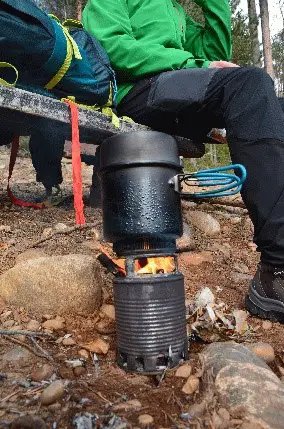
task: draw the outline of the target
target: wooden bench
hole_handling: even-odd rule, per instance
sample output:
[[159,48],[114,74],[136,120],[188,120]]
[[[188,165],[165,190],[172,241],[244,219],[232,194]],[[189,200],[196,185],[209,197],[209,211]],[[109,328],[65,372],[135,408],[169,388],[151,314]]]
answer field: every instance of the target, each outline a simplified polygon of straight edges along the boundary
[[[5,86],[0,86],[0,130],[12,131],[20,135],[30,135],[33,131],[38,130],[48,121],[50,126],[54,127],[54,130],[61,132],[66,138],[66,140],[70,140],[71,136],[70,117],[70,110],[67,104],[56,99],[14,88],[10,88]],[[117,133],[150,129],[145,126],[121,120],[119,129],[113,126],[109,117],[95,111],[79,108],[80,138],[81,142],[95,145],[99,145],[103,140]],[[189,158],[198,158],[204,156],[204,145],[201,143],[196,143],[188,139],[180,137],[176,137],[177,142],[180,155]]]
[[[53,98],[33,93],[16,88],[11,88],[0,85],[0,136],[4,133],[13,133],[16,135],[29,135],[47,125],[49,130],[60,133],[64,136],[66,140],[71,140],[70,110],[69,106],[65,103]],[[112,123],[110,117],[106,116],[99,112],[79,108],[80,140],[83,143],[81,153],[81,157],[82,161],[90,165],[95,164],[94,147],[89,148],[93,150],[88,151],[89,145],[99,145],[107,138],[118,133],[142,130],[150,130],[150,128],[139,124],[121,120],[119,128],[115,127]],[[205,147],[203,143],[197,143],[182,137],[175,136],[177,143],[180,156],[187,158],[199,158],[203,156],[205,152]],[[96,179],[94,170],[93,185]]]

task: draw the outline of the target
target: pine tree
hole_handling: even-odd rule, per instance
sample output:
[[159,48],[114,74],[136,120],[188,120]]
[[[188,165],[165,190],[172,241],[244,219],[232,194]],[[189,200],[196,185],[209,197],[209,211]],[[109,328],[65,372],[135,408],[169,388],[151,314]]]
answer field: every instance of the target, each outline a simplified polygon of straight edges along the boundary
[[273,78],[274,76],[272,56],[272,50],[270,34],[269,17],[268,5],[268,1],[266,0],[259,0],[261,19],[263,45],[264,67],[267,73]]
[[261,56],[259,39],[258,34],[258,26],[259,22],[256,10],[256,1],[254,0],[248,0],[248,8],[249,24],[249,28],[252,45],[253,50],[252,53],[252,62],[254,66],[262,67],[261,66]]

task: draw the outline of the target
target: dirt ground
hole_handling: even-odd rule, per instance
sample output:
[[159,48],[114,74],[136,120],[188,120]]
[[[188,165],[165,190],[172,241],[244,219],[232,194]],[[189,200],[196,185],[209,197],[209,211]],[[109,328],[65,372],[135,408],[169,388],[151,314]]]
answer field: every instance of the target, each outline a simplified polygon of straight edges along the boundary
[[[76,414],[89,413],[97,418],[95,427],[118,428],[125,423],[130,427],[144,427],[137,422],[140,415],[145,414],[153,416],[154,422],[145,427],[168,428],[215,428],[212,418],[214,410],[218,410],[218,400],[213,394],[200,418],[189,423],[181,419],[181,414],[190,412],[193,404],[200,403],[211,389],[210,383],[202,381],[198,391],[192,395],[185,395],[182,390],[185,379],[175,377],[175,370],[168,370],[162,382],[158,377],[127,374],[115,364],[115,333],[113,328],[106,334],[99,334],[112,346],[106,356],[99,355],[99,369],[89,359],[85,368],[77,375],[63,364],[65,360],[78,358],[79,346],[67,347],[47,339],[41,340],[40,344],[54,359],[52,363],[31,353],[22,361],[0,362],[0,428],[8,428],[11,422],[22,415],[38,416],[44,419],[47,428],[69,429]],[[231,279],[235,264],[244,264],[248,269],[249,274],[253,275],[258,259],[258,255],[252,243],[251,223],[241,210],[231,214],[224,208],[222,209],[202,204],[200,209],[211,212],[221,225],[221,232],[217,237],[211,238],[193,229],[197,253],[204,252],[208,260],[198,265],[189,264],[188,253],[179,255],[179,267],[185,277],[186,294],[189,301],[202,287],[209,286],[217,301],[226,303],[228,314],[236,309],[242,309],[247,288],[248,280],[236,282]],[[8,153],[1,149],[0,154],[0,224],[9,228],[0,228],[0,274],[14,266],[16,257],[42,236],[44,230],[60,222],[70,226],[74,225],[72,194],[71,161],[64,159],[63,166],[64,179],[63,192],[66,198],[63,205],[56,208],[41,210],[28,209],[11,206],[6,194]],[[198,355],[207,343],[220,340],[253,341],[263,341],[272,345],[277,356],[271,367],[280,376],[278,366],[283,366],[283,326],[277,323],[267,327],[260,319],[249,317],[250,335],[238,337],[227,330],[211,330],[203,332],[190,344],[190,361],[193,375],[200,370]],[[47,406],[40,405],[39,395],[45,386],[30,383],[29,375],[40,364],[52,364],[58,377],[69,382],[66,395],[54,404]],[[88,229],[66,235],[59,235],[37,247],[51,255],[77,253],[95,255],[94,238]],[[29,158],[19,158],[13,175],[13,191],[19,196],[26,199],[40,195],[42,189],[35,181],[35,175]],[[87,342],[98,336],[96,325],[98,319],[95,313],[93,317],[77,316],[65,317],[66,327],[63,332],[56,332],[57,337],[70,332],[78,343]],[[21,308],[5,307],[0,306],[0,315],[9,310],[17,323],[23,325],[35,317]],[[108,304],[113,304],[111,288],[112,275],[102,268],[105,283],[104,298]],[[82,165],[84,196],[86,201],[91,180],[92,167]],[[85,207],[86,222],[94,222],[101,219],[101,210]],[[20,346],[0,336],[0,354],[6,353]],[[141,408],[125,410],[116,406],[133,398],[141,402]],[[241,422],[231,420],[230,428],[241,427]],[[233,217],[240,220],[232,222]]]

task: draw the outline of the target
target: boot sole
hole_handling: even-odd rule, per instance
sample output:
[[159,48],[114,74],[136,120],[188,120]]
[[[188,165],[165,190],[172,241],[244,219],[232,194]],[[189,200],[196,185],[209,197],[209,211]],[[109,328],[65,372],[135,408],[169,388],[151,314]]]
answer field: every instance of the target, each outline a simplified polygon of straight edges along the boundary
[[275,322],[279,322],[284,325],[284,305],[281,301],[275,300],[268,298],[263,297],[256,292],[251,283],[249,289],[249,293],[245,299],[245,307],[252,315],[257,316],[264,319],[268,319]]

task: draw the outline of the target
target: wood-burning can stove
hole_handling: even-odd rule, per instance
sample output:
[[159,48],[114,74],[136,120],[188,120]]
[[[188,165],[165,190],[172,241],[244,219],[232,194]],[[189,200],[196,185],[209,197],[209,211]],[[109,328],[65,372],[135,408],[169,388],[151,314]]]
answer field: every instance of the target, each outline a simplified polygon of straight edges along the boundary
[[178,270],[176,251],[176,239],[182,235],[182,220],[180,195],[172,186],[173,178],[182,172],[182,168],[175,139],[168,135],[152,131],[123,133],[108,139],[100,146],[100,175],[102,194],[104,239],[113,243],[113,249],[119,257],[125,258],[125,277],[116,277],[113,284],[117,334],[117,360],[119,365],[126,370],[143,373],[161,373],[168,367],[173,367],[188,356],[184,284],[184,277]]

